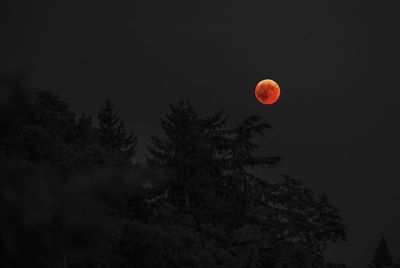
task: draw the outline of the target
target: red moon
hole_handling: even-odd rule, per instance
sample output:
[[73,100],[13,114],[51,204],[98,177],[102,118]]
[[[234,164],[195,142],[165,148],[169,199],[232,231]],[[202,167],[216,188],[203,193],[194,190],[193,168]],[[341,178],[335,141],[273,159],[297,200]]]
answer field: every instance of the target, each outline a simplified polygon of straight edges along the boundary
[[255,91],[255,95],[259,102],[263,103],[261,104],[269,105],[274,103],[279,99],[280,95],[280,88],[278,84],[274,81],[269,79],[267,79],[260,81],[256,86]]

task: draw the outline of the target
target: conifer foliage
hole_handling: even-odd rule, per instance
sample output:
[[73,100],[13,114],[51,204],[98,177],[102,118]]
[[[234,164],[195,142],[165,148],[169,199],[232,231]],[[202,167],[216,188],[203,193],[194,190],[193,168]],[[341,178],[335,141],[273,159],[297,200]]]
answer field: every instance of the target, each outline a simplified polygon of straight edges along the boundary
[[385,239],[383,238],[382,237],[377,248],[375,252],[374,257],[371,262],[370,267],[373,268],[377,268],[392,267],[393,263],[392,256],[389,250],[388,245]]
[[209,116],[200,117],[189,102],[180,101],[177,105],[170,105],[171,111],[165,118],[160,120],[161,126],[165,134],[164,138],[152,137],[152,146],[147,147],[151,156],[147,159],[151,165],[160,165],[171,169],[176,174],[176,181],[173,189],[178,196],[187,203],[190,198],[191,190],[198,191],[199,178],[207,176],[221,179],[225,179],[231,176],[245,178],[252,176],[246,169],[248,168],[270,166],[276,165],[279,161],[279,157],[256,157],[253,153],[259,146],[252,141],[257,134],[262,135],[266,129],[271,128],[268,124],[260,122],[261,118],[256,116],[249,117],[234,128],[228,129],[227,124],[228,118],[221,109]]
[[107,100],[105,104],[98,113],[98,124],[99,122],[98,134],[101,146],[105,148],[109,151],[115,153],[121,153],[125,154],[128,159],[131,159],[135,154],[137,143],[137,137],[132,133],[128,133],[123,120],[117,114],[111,101]]

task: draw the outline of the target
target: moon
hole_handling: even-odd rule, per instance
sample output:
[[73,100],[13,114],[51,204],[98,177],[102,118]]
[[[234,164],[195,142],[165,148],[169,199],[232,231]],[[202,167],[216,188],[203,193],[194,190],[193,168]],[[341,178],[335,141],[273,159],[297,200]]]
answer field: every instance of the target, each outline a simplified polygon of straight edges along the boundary
[[279,99],[280,95],[280,88],[278,84],[273,80],[269,79],[267,79],[260,81],[256,86],[255,91],[255,95],[258,101],[263,104],[265,105],[269,105],[274,103]]

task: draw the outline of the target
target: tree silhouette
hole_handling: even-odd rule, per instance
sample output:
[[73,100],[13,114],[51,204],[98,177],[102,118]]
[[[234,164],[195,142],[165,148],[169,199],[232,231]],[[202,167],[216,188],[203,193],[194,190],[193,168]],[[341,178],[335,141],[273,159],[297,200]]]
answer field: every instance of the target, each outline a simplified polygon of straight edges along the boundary
[[[270,242],[277,250],[278,257],[282,254],[287,257],[295,257],[299,251],[303,257],[307,256],[307,267],[319,267],[323,262],[323,253],[326,249],[328,241],[335,242],[346,239],[345,227],[342,223],[341,218],[336,208],[329,203],[326,195],[315,197],[313,193],[299,180],[293,179],[287,176],[283,176],[284,180],[273,184],[258,180],[253,192],[254,199],[254,203],[249,212],[249,216],[252,222],[260,226],[270,236]],[[289,252],[296,253],[295,255],[285,255]]]
[[119,117],[115,111],[113,106],[110,100],[107,100],[104,107],[103,106],[97,115],[99,125],[98,132],[99,140],[102,147],[109,151],[113,153],[120,153],[126,156],[126,158],[130,160],[134,157],[137,144],[137,137],[132,133],[128,133],[124,121]]
[[75,114],[69,109],[69,105],[65,102],[55,93],[47,91],[42,91],[37,93],[36,98],[31,105],[29,120],[23,123],[21,130],[15,138],[14,136],[13,144],[14,152],[19,153],[25,159],[34,162],[48,162],[64,164],[68,163],[73,157],[73,150],[69,146],[74,138],[75,126]]
[[202,177],[209,177],[222,179],[234,176],[246,177],[252,175],[245,170],[257,166],[274,165],[279,161],[279,157],[254,157],[253,153],[259,146],[251,142],[256,134],[262,134],[269,126],[264,123],[260,123],[260,118],[255,116],[247,118],[235,128],[226,130],[227,117],[222,110],[215,112],[211,115],[203,118],[198,115],[189,102],[180,101],[177,105],[170,105],[171,112],[166,115],[166,119],[159,120],[166,137],[163,139],[152,137],[152,146],[147,147],[150,153],[148,161],[151,165],[161,165],[169,168],[175,172],[176,180],[172,188],[173,196],[188,205],[190,199],[195,199],[196,194],[201,190],[199,186]]
[[53,92],[47,91],[41,91],[36,94],[36,98],[32,101],[28,101],[24,98],[17,95],[11,95],[7,104],[1,108],[7,113],[15,114],[17,120],[14,122],[1,121],[9,127],[2,137],[1,145],[3,152],[10,156],[16,157],[34,163],[50,164],[61,167],[65,170],[71,171],[79,166],[83,167],[95,164],[99,164],[102,160],[102,151],[101,147],[98,143],[97,134],[90,115],[83,114],[77,119],[75,114],[70,110],[69,105]]
[[392,267],[393,263],[392,256],[389,250],[388,245],[385,239],[381,238],[379,242],[378,246],[374,254],[374,256],[369,266],[372,268],[377,268]]
[[169,168],[175,172],[176,179],[171,190],[171,197],[180,203],[184,203],[189,206],[189,201],[193,196],[193,191],[197,188],[199,176],[217,176],[221,174],[221,166],[216,164],[216,158],[223,153],[222,148],[217,147],[217,140],[224,138],[221,129],[225,124],[226,120],[223,116],[222,112],[218,112],[207,118],[200,118],[194,110],[189,102],[180,101],[177,106],[171,105],[170,107],[172,112],[166,115],[166,119],[159,120],[167,138],[161,139],[151,136],[153,145],[148,147],[151,156],[147,161],[152,165],[160,165]]

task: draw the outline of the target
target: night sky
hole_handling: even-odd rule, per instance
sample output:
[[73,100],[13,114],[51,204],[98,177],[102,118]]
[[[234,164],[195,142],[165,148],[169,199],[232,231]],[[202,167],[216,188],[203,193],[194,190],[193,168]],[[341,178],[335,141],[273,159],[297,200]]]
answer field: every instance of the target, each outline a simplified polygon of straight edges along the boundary
[[[144,161],[150,135],[161,135],[158,120],[169,110],[168,105],[182,99],[190,99],[195,108],[203,115],[222,107],[231,117],[231,123],[237,123],[252,113],[260,115],[275,128],[258,142],[262,145],[259,154],[281,155],[284,161],[277,169],[258,172],[260,176],[273,179],[282,173],[301,179],[317,193],[326,192],[333,204],[337,206],[348,229],[348,242],[330,246],[327,256],[329,260],[359,265],[371,260],[380,237],[385,236],[395,260],[400,257],[400,231],[399,196],[400,110],[399,100],[400,68],[400,5],[398,0],[378,1],[232,1],[146,1],[96,1],[3,1],[0,5],[0,71],[10,75],[23,70],[29,74],[29,81],[36,89],[53,90],[69,103],[74,111],[94,114],[107,98],[111,99],[131,130],[137,134],[139,139],[138,161]],[[272,78],[280,84],[282,92],[280,100],[273,106],[263,106],[254,98],[254,85],[264,78]]]

